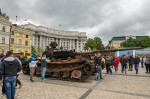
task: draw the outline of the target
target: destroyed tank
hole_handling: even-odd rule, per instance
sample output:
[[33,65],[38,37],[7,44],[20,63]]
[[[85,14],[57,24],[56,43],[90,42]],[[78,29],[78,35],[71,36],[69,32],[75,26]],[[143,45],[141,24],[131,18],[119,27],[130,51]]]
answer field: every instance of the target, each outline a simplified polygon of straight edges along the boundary
[[[89,78],[91,75],[95,70],[95,62],[92,57],[94,53],[100,52],[103,53],[107,53],[105,54],[112,52],[124,50],[140,49],[142,48],[135,48],[117,49],[109,49],[96,51],[86,52],[75,52],[75,50],[69,50],[57,49],[57,43],[53,42],[50,44],[51,48],[47,47],[43,54],[46,54],[46,57],[50,59],[52,61],[47,64],[46,76],[47,75],[51,77],[57,77],[58,79],[65,80],[75,81],[82,82]],[[22,72],[25,74],[29,74],[29,61],[27,61],[22,64]],[[41,66],[40,59],[37,65],[39,66],[36,69],[36,75],[39,76],[41,75]],[[102,69],[106,68],[105,67],[105,65],[102,65]]]
[[[90,55],[77,53],[76,54],[75,50],[69,50],[57,49],[57,43],[53,42],[50,44],[51,48],[47,47],[46,51],[45,51],[42,53],[47,55],[45,56],[51,60],[48,64],[46,72],[46,75],[48,75],[52,77],[57,77],[58,79],[74,81],[78,81],[80,82],[84,81],[89,78],[92,73],[94,72],[95,68],[94,60],[91,60],[89,56]],[[41,73],[41,65],[42,64],[38,63],[38,67],[36,69],[36,75],[40,75]]]

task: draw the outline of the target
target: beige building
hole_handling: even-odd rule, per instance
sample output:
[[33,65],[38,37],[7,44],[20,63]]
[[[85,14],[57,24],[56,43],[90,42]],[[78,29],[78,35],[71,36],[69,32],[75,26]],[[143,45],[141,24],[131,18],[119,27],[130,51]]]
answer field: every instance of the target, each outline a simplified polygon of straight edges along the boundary
[[25,52],[30,53],[31,51],[31,45],[32,31],[28,30],[25,29],[20,27],[15,24],[16,25],[11,25],[11,29],[10,44],[10,50],[14,52],[15,53]]
[[114,47],[112,48],[117,48],[121,47],[121,43],[124,41],[125,41],[131,37],[131,38],[136,39],[140,39],[144,37],[149,37],[147,36],[135,36],[129,35],[131,36],[123,36],[113,37],[111,40],[111,42],[110,40],[108,45],[110,48]]
[[9,51],[9,42],[10,28],[10,23],[9,18],[6,14],[1,12],[1,8],[0,10],[0,53],[6,54],[7,51]]

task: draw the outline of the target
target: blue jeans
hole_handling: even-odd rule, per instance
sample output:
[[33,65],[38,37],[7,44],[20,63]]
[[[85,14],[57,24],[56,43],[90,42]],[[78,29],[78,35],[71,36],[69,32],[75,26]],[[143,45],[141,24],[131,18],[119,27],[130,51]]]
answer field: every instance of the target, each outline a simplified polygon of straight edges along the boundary
[[123,71],[123,64],[121,62],[121,68]]
[[138,75],[139,64],[135,64],[136,75],[137,73]]
[[115,71],[118,71],[118,67],[115,67]]
[[41,67],[41,79],[44,80],[45,80],[46,67]]
[[100,78],[102,78],[102,67],[101,66],[97,64],[96,66],[99,66],[97,67],[98,71],[97,73],[96,71],[96,78],[94,79],[98,79],[99,72],[100,74]]
[[16,79],[17,80],[16,76],[12,76],[8,77],[4,77],[4,87],[5,85],[7,99],[14,99],[15,95]]

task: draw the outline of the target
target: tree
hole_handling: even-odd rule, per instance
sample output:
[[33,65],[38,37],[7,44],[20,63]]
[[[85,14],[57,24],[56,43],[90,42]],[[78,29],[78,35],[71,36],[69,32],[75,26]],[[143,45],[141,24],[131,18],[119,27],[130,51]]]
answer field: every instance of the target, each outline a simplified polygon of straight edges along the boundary
[[150,47],[150,37],[143,37],[145,38],[138,39],[134,39],[130,38],[122,43],[122,47],[140,47],[145,48]]
[[34,46],[31,46],[31,54],[36,53],[36,50]]
[[43,53],[44,51],[45,50],[39,47],[38,49],[37,47],[36,53]]
[[147,37],[140,39],[140,47],[145,48],[150,47],[150,37]]
[[98,37],[93,38],[95,39],[89,38],[85,44],[85,45],[84,49],[87,50],[89,49],[87,48],[91,48],[91,50],[98,50],[104,47],[104,45],[102,43],[101,39]]
[[40,54],[44,52],[44,49],[40,48],[40,47],[36,49],[34,46],[31,46],[31,54],[35,53]]

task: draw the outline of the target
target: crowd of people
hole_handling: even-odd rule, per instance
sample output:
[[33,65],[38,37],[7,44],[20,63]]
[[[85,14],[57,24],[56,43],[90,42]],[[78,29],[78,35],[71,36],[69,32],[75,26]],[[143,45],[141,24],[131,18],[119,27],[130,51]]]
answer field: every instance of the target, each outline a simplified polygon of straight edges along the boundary
[[[141,59],[137,54],[134,58],[132,55],[128,56],[127,55],[123,55],[120,57],[115,56],[111,55],[101,55],[101,53],[95,53],[95,58],[94,56],[95,64],[95,69],[96,75],[95,80],[98,80],[98,78],[103,79],[102,72],[102,67],[106,67],[106,73],[108,73],[112,74],[112,68],[116,69],[115,70],[116,73],[118,70],[119,62],[121,65],[121,69],[122,73],[127,73],[127,69],[128,67],[128,71],[133,71],[133,65],[134,67],[137,75],[139,71],[139,65],[141,62],[141,68],[146,67],[146,73],[150,73],[150,58],[149,56],[145,57],[142,56]],[[15,57],[11,51],[8,51],[5,57],[2,53],[0,56],[0,84],[2,87],[2,93],[7,95],[7,99],[14,99],[15,93],[15,89],[17,85],[18,84],[19,84],[19,88],[21,88],[23,84],[19,81],[18,77],[22,67],[22,65],[25,61],[23,55],[16,56]],[[35,70],[37,66],[38,60],[36,59],[37,55],[34,53],[29,60],[30,76],[30,81],[33,82],[34,82],[33,77],[35,73]],[[44,54],[43,53],[41,60],[41,80],[44,81],[45,79],[45,75],[47,67],[47,63],[51,62],[50,61],[50,59]]]
[[141,56],[135,55],[135,57],[134,57],[131,55],[123,55],[120,57],[115,56],[111,55],[109,55],[105,56],[100,54],[102,53],[95,53],[95,58],[94,56],[95,64],[95,69],[96,75],[95,80],[98,80],[99,77],[97,76],[100,76],[100,79],[103,79],[102,74],[102,68],[104,64],[106,67],[106,72],[112,74],[112,68],[114,67],[116,73],[118,70],[119,62],[121,65],[121,72],[127,74],[127,69],[128,67],[128,71],[133,71],[133,66],[136,72],[137,75],[139,72],[139,65],[141,62],[141,68],[144,68],[145,65],[146,69],[146,73],[150,73],[150,56]]

